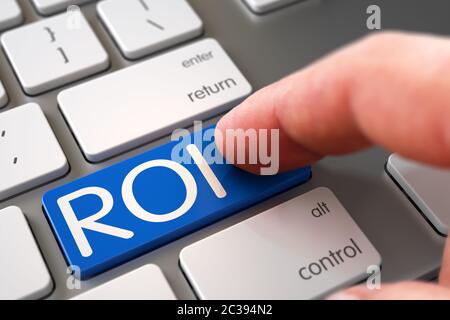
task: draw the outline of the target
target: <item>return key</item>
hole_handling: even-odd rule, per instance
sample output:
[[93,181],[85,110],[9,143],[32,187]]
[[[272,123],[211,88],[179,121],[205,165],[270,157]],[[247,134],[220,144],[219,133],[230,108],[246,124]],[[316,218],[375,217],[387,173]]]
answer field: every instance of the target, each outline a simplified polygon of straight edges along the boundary
[[[71,128],[86,158],[92,162],[99,162],[170,133],[173,129],[190,125],[195,120],[203,120],[229,110],[252,92],[251,86],[219,44],[214,39],[206,39],[165,54],[61,92],[58,97],[59,106]],[[185,64],[192,58],[204,53],[210,53],[210,58],[190,67]]]

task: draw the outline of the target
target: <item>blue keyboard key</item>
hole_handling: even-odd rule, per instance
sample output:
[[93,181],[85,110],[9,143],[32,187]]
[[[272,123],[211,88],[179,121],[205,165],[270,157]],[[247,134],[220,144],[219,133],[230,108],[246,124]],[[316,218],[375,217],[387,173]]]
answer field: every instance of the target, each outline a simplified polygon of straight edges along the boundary
[[[220,160],[212,164],[207,164],[203,155],[216,153],[214,142],[206,141],[198,141],[198,132],[184,137],[181,143],[174,141],[50,191],[43,196],[43,207],[68,263],[78,268],[82,279],[88,278],[112,268],[216,221],[308,180],[311,175],[310,167],[274,176],[258,176],[247,173],[229,164],[220,164]],[[185,161],[173,161],[173,154],[182,156]]]

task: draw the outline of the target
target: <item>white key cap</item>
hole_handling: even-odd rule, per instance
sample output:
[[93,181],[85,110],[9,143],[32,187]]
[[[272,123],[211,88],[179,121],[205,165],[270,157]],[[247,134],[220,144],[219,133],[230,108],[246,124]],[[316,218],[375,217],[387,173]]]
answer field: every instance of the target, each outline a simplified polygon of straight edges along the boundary
[[88,160],[98,162],[170,133],[173,129],[192,124],[192,120],[202,120],[225,111],[234,106],[251,92],[250,85],[217,42],[211,39],[206,39],[130,67],[61,92],[58,97],[59,105]]
[[337,289],[354,284],[368,277],[367,270],[369,266],[379,266],[382,258],[331,191],[325,188],[319,188],[300,196],[183,249],[180,255],[180,263],[191,284],[200,298],[205,299],[309,299],[321,297]]
[[40,107],[37,104],[32,103],[9,110],[0,114],[0,201],[4,199],[40,185],[55,179],[67,173],[69,166],[65,156]]
[[301,0],[244,0],[250,8],[250,9],[256,13],[265,13],[279,8],[292,3],[300,1]]
[[21,10],[16,0],[0,0],[0,31],[13,27],[19,24],[23,21],[23,18]]
[[98,12],[104,23],[120,48],[123,54],[130,59],[136,59],[157,51],[187,40],[202,34],[202,22],[200,19],[185,0],[107,0],[98,3]]
[[25,217],[20,209],[16,207],[9,207],[0,211],[0,296],[0,300],[33,299],[38,299],[47,296],[53,290],[53,282]]
[[8,102],[8,97],[6,93],[5,89],[1,81],[0,82],[0,108],[5,107]]
[[420,209],[427,218],[432,224],[441,234],[448,235],[450,223],[450,199],[448,196],[448,189],[450,186],[450,170],[442,169],[425,165],[412,161],[403,158],[395,154],[390,156],[386,168],[391,177],[397,182],[409,197]]
[[146,265],[142,267],[126,274],[91,290],[77,296],[72,300],[175,300],[176,298],[170,286],[159,267],[155,265]]
[[65,10],[68,7],[72,5],[80,5],[88,2],[93,0],[31,0],[38,11],[38,12],[44,15],[48,15],[61,11]]
[[5,33],[1,39],[5,51],[26,93],[34,95],[44,92],[99,72],[107,68],[109,64],[107,54],[83,15],[79,13],[80,20],[76,28],[68,22],[66,14],[60,15],[33,23]]

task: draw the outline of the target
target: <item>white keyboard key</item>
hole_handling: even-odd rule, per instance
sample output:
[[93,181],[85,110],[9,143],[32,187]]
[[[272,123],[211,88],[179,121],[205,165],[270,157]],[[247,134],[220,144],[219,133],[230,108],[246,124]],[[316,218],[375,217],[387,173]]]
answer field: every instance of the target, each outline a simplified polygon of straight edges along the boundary
[[20,209],[16,207],[9,207],[0,211],[0,296],[0,300],[33,299],[38,299],[47,296],[53,290],[53,282],[25,217]]
[[301,0],[243,0],[250,8],[250,9],[256,13],[265,13],[274,10],[292,3],[300,1]]
[[98,12],[104,23],[120,48],[125,57],[132,59],[136,59],[184,41],[188,40],[201,34],[203,29],[201,20],[185,0],[107,0],[98,3]]
[[417,206],[431,223],[441,234],[448,235],[450,223],[450,199],[448,196],[448,189],[450,186],[450,170],[447,170],[424,165],[401,157],[395,154],[390,156],[386,168],[391,177],[396,181],[409,197]]
[[6,93],[5,89],[1,81],[0,82],[0,108],[5,107],[8,102],[8,97]]
[[67,173],[69,166],[65,156],[40,107],[37,104],[32,103],[19,107],[0,113],[0,201],[17,194],[35,187],[55,179]]
[[5,33],[1,39],[4,49],[26,93],[34,95],[44,92],[99,72],[107,68],[109,63],[107,54],[83,15],[79,13],[79,23],[76,28],[68,22],[66,13],[36,22]]
[[319,298],[336,290],[356,283],[368,277],[368,267],[378,267],[381,263],[381,257],[331,191],[325,188],[319,188],[302,195],[216,234],[202,240],[183,249],[180,255],[181,266],[198,296],[203,299],[308,299]]
[[192,124],[192,120],[202,120],[230,109],[251,92],[251,86],[217,42],[211,39],[206,39],[119,71],[63,91],[58,96],[59,105],[87,159],[94,162],[98,162],[170,133],[173,129]]
[[13,27],[19,24],[23,21],[23,18],[21,10],[16,0],[0,0],[0,31]]
[[73,298],[73,300],[175,300],[176,298],[170,286],[159,267],[155,265],[146,265],[102,285]]
[[31,0],[38,11],[38,12],[44,15],[48,15],[61,11],[66,10],[66,8],[72,5],[80,5],[88,2],[93,0]]

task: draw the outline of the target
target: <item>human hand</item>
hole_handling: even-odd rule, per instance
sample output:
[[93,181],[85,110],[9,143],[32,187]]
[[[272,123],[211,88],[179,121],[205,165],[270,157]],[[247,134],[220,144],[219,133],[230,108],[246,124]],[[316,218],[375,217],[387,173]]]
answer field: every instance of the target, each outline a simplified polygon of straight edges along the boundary
[[[237,129],[280,129],[280,170],[288,170],[298,168],[316,161],[327,155],[339,155],[359,150],[376,144],[406,157],[429,164],[450,167],[450,76],[450,40],[440,37],[389,32],[367,37],[328,56],[308,67],[257,92],[221,119],[216,130]],[[333,295],[330,299],[450,299],[450,240],[448,240],[445,251],[438,284],[419,282],[406,282],[381,286],[382,290],[369,290],[362,286],[351,288]],[[258,165],[240,164],[243,169],[256,173],[261,169]],[[217,146],[226,155],[225,142]]]

